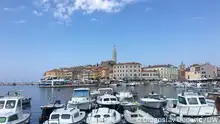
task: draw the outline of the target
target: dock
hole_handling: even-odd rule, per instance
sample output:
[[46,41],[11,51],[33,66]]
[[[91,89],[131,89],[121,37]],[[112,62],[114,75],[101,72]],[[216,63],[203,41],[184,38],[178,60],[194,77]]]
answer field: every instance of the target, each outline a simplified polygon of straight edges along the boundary
[[98,84],[72,84],[70,85],[41,85],[38,87],[43,88],[64,88],[77,87],[91,87],[98,86]]

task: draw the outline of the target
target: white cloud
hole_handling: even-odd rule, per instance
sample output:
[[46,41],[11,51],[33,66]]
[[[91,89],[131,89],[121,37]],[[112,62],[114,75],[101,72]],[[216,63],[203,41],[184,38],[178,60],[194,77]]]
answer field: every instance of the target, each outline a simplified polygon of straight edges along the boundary
[[77,11],[81,12],[85,14],[90,14],[96,12],[102,12],[111,13],[120,12],[121,9],[130,4],[141,1],[139,0],[36,0],[35,5],[37,5],[44,10],[41,11],[46,12],[50,9],[51,10],[52,10],[54,17],[58,19],[58,20],[70,22],[71,21],[71,17],[74,12]]
[[2,10],[7,11],[13,11],[26,9],[26,6],[21,5],[21,6],[13,8],[8,8],[6,7]]
[[10,11],[12,9],[10,8],[5,8],[2,10],[6,11]]
[[26,23],[28,21],[26,20],[20,20],[18,21],[14,21],[13,23],[19,24]]
[[44,14],[42,12],[38,12],[35,10],[34,9],[33,14],[34,14],[38,16],[42,16]]

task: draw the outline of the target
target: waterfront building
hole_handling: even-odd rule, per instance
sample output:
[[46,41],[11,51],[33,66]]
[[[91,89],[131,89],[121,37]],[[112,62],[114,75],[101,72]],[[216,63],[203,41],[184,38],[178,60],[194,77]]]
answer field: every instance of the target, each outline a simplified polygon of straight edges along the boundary
[[186,77],[184,77],[188,80],[202,80],[209,79],[213,79],[217,78],[217,68],[209,63],[204,63],[206,64],[195,64],[191,65],[187,71],[186,72]]
[[159,76],[159,71],[155,70],[146,70],[143,68],[142,67],[141,76],[142,74],[142,79],[147,80],[159,80],[160,79]]
[[183,61],[179,67],[179,79],[180,81],[184,81],[186,79],[185,76],[186,71],[185,64],[183,64]]
[[162,79],[174,80],[178,80],[178,68],[170,64],[166,65],[152,65],[154,66],[149,65],[148,67],[144,67],[144,70],[155,70],[159,72],[159,77],[162,81]]
[[45,72],[44,77],[46,79],[63,79],[72,80],[72,71],[70,69],[64,68],[60,68],[62,69],[55,69]]
[[127,79],[133,79],[133,80],[137,79],[141,79],[141,64],[137,62],[128,62],[126,63],[119,63],[113,66],[113,75],[114,79],[120,80],[122,79],[126,80]]

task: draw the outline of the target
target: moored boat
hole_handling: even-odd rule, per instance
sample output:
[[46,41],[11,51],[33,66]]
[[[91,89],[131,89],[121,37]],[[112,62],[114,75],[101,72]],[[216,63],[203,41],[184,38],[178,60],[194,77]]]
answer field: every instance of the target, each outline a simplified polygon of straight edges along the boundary
[[1,97],[0,100],[0,123],[3,124],[28,124],[30,123],[30,119],[31,115],[29,112],[24,112],[22,108],[22,97],[18,96],[4,96],[6,97]]
[[99,106],[103,107],[114,108],[118,108],[120,104],[120,103],[116,97],[112,95],[108,94],[103,94],[105,95],[99,96],[97,97],[97,101],[96,101]]
[[45,121],[44,124],[83,124],[85,121],[86,113],[76,108],[70,108],[64,107],[66,108],[57,109],[52,112],[49,118],[49,120]]
[[165,107],[166,102],[166,98],[164,96],[157,94],[153,92],[151,93],[147,96],[143,98],[140,99],[142,103],[142,105],[146,107],[158,109],[163,107],[164,105]]
[[90,96],[90,89],[88,88],[77,88],[73,90],[73,96],[69,102],[68,100],[68,108],[74,108],[76,107],[80,109],[81,110],[88,110],[92,109],[92,108],[94,105],[95,99]]
[[[216,108],[208,105],[204,97],[204,96],[194,93],[187,93],[183,92],[183,93],[178,95],[178,99],[167,99],[167,104],[165,108],[164,109],[165,116],[166,116],[171,120],[180,123],[198,124],[203,123],[211,123],[209,122],[204,122],[211,119],[210,118],[213,120],[213,122],[212,124],[215,124],[220,123],[219,118],[218,119],[219,114]],[[200,120],[203,122],[198,122],[198,120]],[[214,122],[215,119],[218,122]]]
[[64,107],[64,105],[63,103],[62,105],[60,100],[58,100],[53,103],[42,106],[41,107],[42,113],[39,119],[39,124],[42,124],[49,119],[50,115],[54,110],[59,109]]
[[100,108],[92,110],[92,112],[88,114],[86,121],[87,124],[120,124],[121,122],[121,117],[120,113],[113,109],[105,108]]
[[17,97],[17,96],[22,98],[22,105],[23,107],[28,106],[32,105],[31,104],[31,97],[26,97],[23,95],[23,91],[19,90],[12,90],[14,91],[9,91],[6,96],[12,96]]

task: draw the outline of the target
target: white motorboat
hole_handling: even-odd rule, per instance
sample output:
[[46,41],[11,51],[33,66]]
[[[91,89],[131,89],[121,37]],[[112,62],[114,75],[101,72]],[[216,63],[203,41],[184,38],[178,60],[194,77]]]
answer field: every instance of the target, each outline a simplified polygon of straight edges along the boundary
[[3,124],[28,124],[30,123],[30,119],[31,115],[29,112],[24,112],[22,108],[22,101],[23,97],[17,96],[4,96],[6,97],[1,97],[0,100],[0,123]]
[[176,88],[185,88],[186,87],[184,83],[176,82],[174,84]]
[[139,109],[134,110],[136,111],[126,110],[124,112],[124,118],[126,122],[126,124],[154,124],[158,123],[156,118],[153,117],[147,113]]
[[120,103],[116,97],[112,95],[108,94],[103,94],[105,95],[99,96],[97,97],[97,101],[96,101],[99,106],[113,108],[119,107],[118,106]]
[[166,98],[164,96],[157,94],[153,92],[148,95],[150,96],[145,97],[140,99],[144,107],[145,106],[146,107],[158,109],[163,107],[164,105],[165,107],[166,102]]
[[55,101],[54,103],[50,103],[46,105],[42,106],[41,107],[42,113],[39,119],[39,124],[42,124],[49,119],[50,115],[53,111],[57,109],[64,108],[64,104],[61,104],[61,101],[59,100]]
[[133,98],[133,94],[130,92],[120,92],[116,94],[116,96],[119,100],[120,101],[124,101],[124,100]]
[[121,117],[120,113],[113,109],[105,108],[98,108],[100,109],[96,109],[92,110],[92,112],[88,114],[88,116],[86,120],[86,123],[89,124],[120,124],[121,122]]
[[[178,99],[167,99],[167,104],[165,108],[164,109],[165,116],[167,116],[170,120],[181,123],[192,124],[197,124],[206,123],[219,124],[220,122],[218,117],[219,115],[217,109],[208,105],[204,97],[198,94],[186,92],[187,93],[182,92],[184,93],[178,95]],[[210,120],[211,118],[212,122],[205,122],[209,120]]]
[[88,88],[76,88],[75,90],[74,88],[73,95],[73,96],[69,102],[68,100],[68,108],[74,108],[76,107],[80,109],[81,110],[91,110],[94,105],[95,99],[90,96],[90,89]]
[[31,105],[31,97],[26,97],[23,95],[23,91],[19,90],[12,90],[14,91],[9,91],[6,96],[12,96],[17,97],[18,96],[22,98],[22,106],[25,107],[23,106],[27,106]]
[[99,88],[99,89],[92,92],[91,93],[92,96],[97,96],[107,94],[111,94],[111,96],[114,92],[112,88]]
[[192,88],[204,89],[207,89],[208,88],[208,84],[204,83],[197,83],[195,87]]
[[57,109],[52,112],[50,116],[49,120],[45,121],[44,124],[83,124],[85,121],[86,113],[76,108],[59,108],[61,109]]

